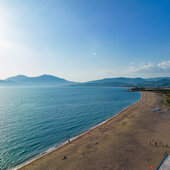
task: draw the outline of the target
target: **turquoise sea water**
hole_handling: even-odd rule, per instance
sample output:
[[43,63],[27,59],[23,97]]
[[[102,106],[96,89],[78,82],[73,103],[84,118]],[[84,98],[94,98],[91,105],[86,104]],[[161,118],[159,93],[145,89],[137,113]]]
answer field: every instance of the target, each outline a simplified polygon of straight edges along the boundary
[[102,87],[61,87],[55,88],[49,87],[31,87],[5,88],[0,88],[0,169],[6,169],[14,167],[44,152],[53,147],[57,147],[57,145],[65,141],[69,138],[73,137],[89,129],[116,114],[126,107],[136,102],[140,99],[140,94],[136,92],[129,92],[124,88]]

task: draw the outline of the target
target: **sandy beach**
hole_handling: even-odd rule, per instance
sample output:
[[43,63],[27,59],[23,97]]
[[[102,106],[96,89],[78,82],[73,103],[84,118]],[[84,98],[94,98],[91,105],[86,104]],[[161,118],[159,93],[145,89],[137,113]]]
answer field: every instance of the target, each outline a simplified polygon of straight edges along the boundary
[[142,92],[142,100],[139,102],[129,107],[105,123],[97,127],[74,140],[67,144],[25,165],[18,169],[23,170],[92,170],[143,170],[156,169],[166,153],[170,151],[170,131],[169,133],[170,125],[170,111],[165,109],[163,105],[161,109],[163,113],[157,112],[152,110],[158,107],[161,100],[162,100],[160,96],[155,93],[149,92]]

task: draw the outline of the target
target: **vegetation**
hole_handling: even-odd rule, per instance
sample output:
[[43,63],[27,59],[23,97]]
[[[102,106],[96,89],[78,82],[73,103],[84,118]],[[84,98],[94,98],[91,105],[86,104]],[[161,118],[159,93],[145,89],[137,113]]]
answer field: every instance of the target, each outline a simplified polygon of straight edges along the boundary
[[148,91],[155,92],[164,97],[163,98],[164,100],[160,103],[162,104],[166,104],[170,105],[170,88],[149,88],[145,87],[139,88],[141,87],[137,88],[139,87],[135,87],[128,90],[133,91]]
[[170,93],[165,95],[167,96],[165,97],[166,99],[166,101],[169,105],[170,103]]

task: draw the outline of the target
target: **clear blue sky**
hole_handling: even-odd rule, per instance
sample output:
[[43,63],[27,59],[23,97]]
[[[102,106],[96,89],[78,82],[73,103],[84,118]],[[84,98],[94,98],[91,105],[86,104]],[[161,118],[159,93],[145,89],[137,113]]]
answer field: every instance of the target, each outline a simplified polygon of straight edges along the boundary
[[0,0],[0,79],[19,74],[24,74],[30,76],[36,76],[42,74],[51,74],[71,80],[76,81],[84,81],[109,77],[125,76],[128,77],[145,77],[170,76],[170,0]]

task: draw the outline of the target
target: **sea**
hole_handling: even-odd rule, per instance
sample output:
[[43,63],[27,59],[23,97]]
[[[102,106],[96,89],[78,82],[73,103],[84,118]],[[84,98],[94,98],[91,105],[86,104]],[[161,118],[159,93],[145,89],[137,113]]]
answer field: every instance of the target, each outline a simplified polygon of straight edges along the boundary
[[1,87],[0,90],[0,170],[12,169],[45,153],[49,152],[60,145],[67,140],[75,137],[117,114],[122,110],[140,100],[141,96],[139,92],[131,92],[127,91],[127,88],[83,86],[65,86],[61,87]]

